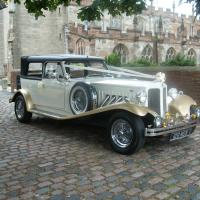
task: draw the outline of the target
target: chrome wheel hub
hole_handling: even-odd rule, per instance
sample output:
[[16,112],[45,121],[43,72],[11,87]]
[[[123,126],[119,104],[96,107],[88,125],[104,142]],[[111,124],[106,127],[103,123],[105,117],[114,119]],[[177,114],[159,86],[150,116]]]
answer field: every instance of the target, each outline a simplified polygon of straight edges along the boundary
[[86,111],[87,107],[87,100],[88,102],[87,95],[86,96],[85,91],[81,89],[79,89],[75,91],[72,96],[72,108],[76,114],[78,114]]
[[111,136],[114,143],[121,148],[125,148],[129,146],[133,140],[133,130],[131,126],[128,121],[127,121],[123,119],[117,119],[117,120],[113,122],[111,129]]

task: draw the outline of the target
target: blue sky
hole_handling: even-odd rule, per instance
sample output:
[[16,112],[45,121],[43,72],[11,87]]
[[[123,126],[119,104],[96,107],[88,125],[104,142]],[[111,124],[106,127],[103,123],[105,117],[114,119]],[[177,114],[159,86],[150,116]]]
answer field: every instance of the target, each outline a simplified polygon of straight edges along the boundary
[[154,3],[153,3],[156,8],[160,7],[165,8],[163,9],[170,8],[172,10],[173,1],[174,1],[176,6],[176,10],[175,11],[180,14],[192,15],[192,5],[190,4],[182,3],[181,5],[179,4],[180,0],[154,0]]

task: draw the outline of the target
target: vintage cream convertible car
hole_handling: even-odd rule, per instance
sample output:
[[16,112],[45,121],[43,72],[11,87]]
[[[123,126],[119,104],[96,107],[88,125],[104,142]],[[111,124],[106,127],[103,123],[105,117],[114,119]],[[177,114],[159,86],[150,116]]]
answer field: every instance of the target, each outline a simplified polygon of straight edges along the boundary
[[107,129],[111,145],[115,151],[124,154],[130,154],[140,149],[144,145],[145,137],[166,135],[171,141],[183,138],[191,134],[194,130],[200,118],[200,108],[192,98],[173,88],[168,91],[165,83],[165,74],[159,73],[154,76],[114,67],[107,66],[104,60],[98,57],[94,57],[75,55],[49,55],[47,56],[29,56],[21,58],[21,72],[19,89],[10,100],[10,102],[15,102],[15,111],[16,117],[19,121],[24,123],[30,121],[33,113],[61,120],[74,119],[82,119],[86,118],[105,125]]

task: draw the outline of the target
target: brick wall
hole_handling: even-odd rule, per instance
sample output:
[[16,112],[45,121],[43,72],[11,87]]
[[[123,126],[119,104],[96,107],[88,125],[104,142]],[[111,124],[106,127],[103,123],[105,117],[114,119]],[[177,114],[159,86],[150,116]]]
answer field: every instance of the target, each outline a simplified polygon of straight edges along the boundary
[[166,82],[168,86],[168,90],[169,89],[173,87],[178,88],[176,89],[181,90],[186,94],[190,96],[196,101],[200,104],[200,70],[196,68],[192,69],[190,68],[192,67],[188,67],[188,70],[187,68],[181,69],[171,69],[153,68],[149,69],[143,68],[138,68],[135,70],[142,72],[150,74],[156,74],[156,73],[161,71],[166,74]]
[[171,87],[175,87],[180,90],[183,90],[184,93],[192,97],[199,103],[200,103],[200,71],[168,71],[166,74],[167,80],[168,81],[166,81],[169,86],[169,88]]

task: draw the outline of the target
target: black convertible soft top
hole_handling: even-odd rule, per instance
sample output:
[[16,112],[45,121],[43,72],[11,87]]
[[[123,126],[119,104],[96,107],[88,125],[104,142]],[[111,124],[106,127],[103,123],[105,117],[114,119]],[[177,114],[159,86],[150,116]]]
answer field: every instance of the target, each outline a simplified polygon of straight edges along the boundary
[[104,61],[104,59],[99,57],[91,56],[82,55],[68,54],[57,54],[53,55],[48,55],[26,56],[22,56],[21,59],[21,75],[25,75],[26,74],[28,69],[29,63],[38,63],[36,62],[44,63],[50,61],[54,62],[56,61],[60,62],[58,61],[76,60],[76,61],[80,60],[85,61],[89,60],[96,61]]
[[52,61],[62,61],[70,59],[84,60],[86,59],[99,60],[103,60],[103,58],[92,56],[81,55],[69,54],[57,54],[53,55],[48,55],[32,56],[24,56],[23,55],[22,60],[27,60],[29,62],[35,62]]

